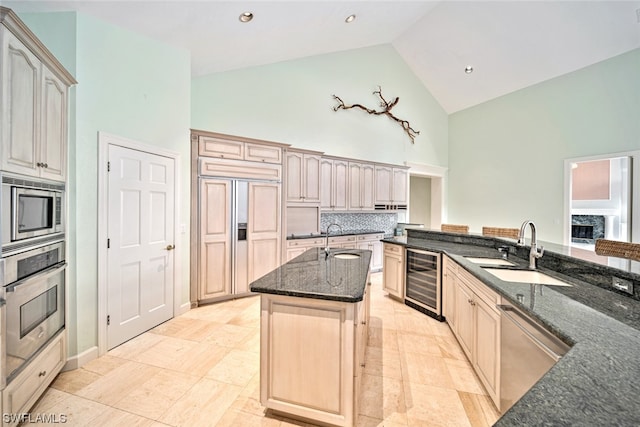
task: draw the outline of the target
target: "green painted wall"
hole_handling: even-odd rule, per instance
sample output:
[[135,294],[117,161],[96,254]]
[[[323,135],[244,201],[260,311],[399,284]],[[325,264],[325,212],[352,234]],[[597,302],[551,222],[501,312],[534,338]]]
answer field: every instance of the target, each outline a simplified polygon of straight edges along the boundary
[[537,225],[539,238],[562,244],[564,191],[564,159],[570,158],[636,150],[640,149],[640,50],[636,50],[566,75],[561,76],[450,115],[449,120],[449,147],[448,222],[469,224],[471,231],[481,231],[482,225],[517,227],[526,219],[533,219]]
[[[440,106],[390,45],[379,46],[323,55],[234,71],[213,74],[192,79],[192,128],[276,141],[302,148],[323,151],[328,154],[368,160],[400,164],[408,160],[418,163],[445,166],[448,160],[447,138],[448,132],[447,115]],[[339,96],[348,104],[359,103],[378,110],[379,99],[371,93],[379,86],[388,102],[398,95],[399,103],[391,110],[397,117],[409,121],[412,127],[420,132],[413,145],[400,125],[387,117],[370,115],[361,110],[331,110],[337,104],[332,97],[333,93]]]
[[[97,224],[98,220],[97,197],[98,131],[105,132],[177,152],[181,155],[181,223],[189,224],[189,181],[190,147],[189,142],[190,106],[190,52],[165,45],[83,14],[77,14],[75,21],[75,41],[63,44],[74,53],[62,52],[59,58],[69,69],[75,59],[75,76],[79,83],[75,89],[75,110],[71,125],[75,137],[71,142],[69,172],[70,226],[70,245],[76,247],[71,255],[69,273],[70,319],[70,355],[79,354],[97,345]],[[63,20],[65,25],[69,24],[68,14],[24,15],[25,23],[37,27],[37,34],[58,55],[56,46]],[[188,302],[189,282],[189,235],[185,233],[177,238],[176,244],[182,246],[182,302]]]

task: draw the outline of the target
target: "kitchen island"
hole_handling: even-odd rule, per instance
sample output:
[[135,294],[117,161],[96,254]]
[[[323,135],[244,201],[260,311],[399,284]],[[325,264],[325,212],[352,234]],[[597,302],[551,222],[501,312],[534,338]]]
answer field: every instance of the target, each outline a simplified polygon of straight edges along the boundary
[[260,382],[260,397],[262,405],[272,412],[303,420],[338,426],[354,426],[358,412],[358,399],[368,331],[369,307],[369,265],[372,251],[352,249],[331,249],[328,254],[321,248],[312,248],[249,285],[252,292],[261,292]]

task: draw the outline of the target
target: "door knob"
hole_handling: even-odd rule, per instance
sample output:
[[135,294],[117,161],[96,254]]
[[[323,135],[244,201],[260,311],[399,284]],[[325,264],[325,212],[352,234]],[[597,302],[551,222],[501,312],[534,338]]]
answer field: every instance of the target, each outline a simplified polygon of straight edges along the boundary
[[167,245],[166,250],[169,251],[175,249],[175,245],[169,244],[171,245]]

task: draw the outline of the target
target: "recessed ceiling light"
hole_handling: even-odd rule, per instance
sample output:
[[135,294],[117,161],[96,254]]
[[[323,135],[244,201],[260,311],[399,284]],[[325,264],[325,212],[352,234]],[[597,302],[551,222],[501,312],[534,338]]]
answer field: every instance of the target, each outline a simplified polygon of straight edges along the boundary
[[253,18],[254,16],[252,12],[244,12],[239,16],[239,20],[244,23],[250,22]]
[[354,21],[356,17],[356,15],[354,14],[352,14],[348,16],[345,20],[346,23],[350,23]]
[[473,72],[474,70],[472,66],[466,66],[464,72],[465,70],[465,73],[469,74]]

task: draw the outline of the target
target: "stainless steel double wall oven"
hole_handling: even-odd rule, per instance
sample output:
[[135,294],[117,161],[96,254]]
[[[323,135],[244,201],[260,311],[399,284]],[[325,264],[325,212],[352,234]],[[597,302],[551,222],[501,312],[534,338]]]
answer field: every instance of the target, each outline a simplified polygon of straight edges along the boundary
[[65,188],[63,183],[24,179],[12,175],[2,174],[0,217],[2,247],[0,262],[0,278],[2,282],[0,297],[5,305],[2,310],[2,371],[1,386],[5,386],[54,338],[65,329],[65,272],[66,266],[64,237]]

